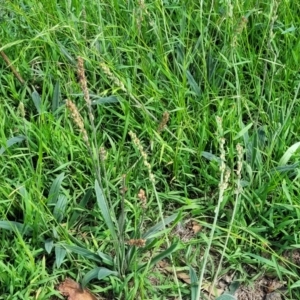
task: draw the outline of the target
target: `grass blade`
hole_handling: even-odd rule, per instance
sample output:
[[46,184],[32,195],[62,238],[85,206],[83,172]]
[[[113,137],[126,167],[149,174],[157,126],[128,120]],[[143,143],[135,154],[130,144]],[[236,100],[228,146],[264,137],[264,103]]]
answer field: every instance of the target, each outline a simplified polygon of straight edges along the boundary
[[165,226],[169,224],[173,221],[178,218],[180,214],[176,213],[164,219],[164,222],[162,222],[162,221],[158,223],[152,227],[145,233],[143,234],[142,238],[145,239],[149,239],[159,231],[163,229],[164,227]]
[[75,208],[73,213],[69,221],[69,227],[72,227],[74,225],[78,218],[80,214],[80,212],[79,212],[81,209],[84,210],[86,206],[87,202],[88,202],[92,195],[93,190],[91,188],[87,190],[79,204],[77,208]]

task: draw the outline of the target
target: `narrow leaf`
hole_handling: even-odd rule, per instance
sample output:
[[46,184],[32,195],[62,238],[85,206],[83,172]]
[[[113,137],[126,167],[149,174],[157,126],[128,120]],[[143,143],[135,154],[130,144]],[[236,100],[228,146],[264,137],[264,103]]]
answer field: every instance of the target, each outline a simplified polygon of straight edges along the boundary
[[225,293],[220,296],[215,299],[217,300],[237,300],[237,298],[233,295],[226,293]]
[[187,70],[186,73],[188,81],[192,89],[198,97],[199,96],[201,95],[201,91],[198,84],[196,82],[194,78],[191,73]]
[[191,300],[197,300],[196,297],[197,299],[198,284],[198,280],[195,270],[190,265],[189,269],[189,273],[191,282]]
[[118,103],[119,101],[116,96],[111,96],[107,97],[95,97],[95,100],[92,101],[92,105],[100,105],[110,103]]
[[63,220],[65,212],[67,205],[67,197],[64,195],[59,195],[58,197],[58,201],[57,201],[53,211],[53,215],[57,221],[58,222],[60,223]]
[[139,268],[139,271],[143,270],[145,268],[149,265],[150,267],[153,266],[160,261],[166,257],[167,257],[173,253],[176,249],[178,247],[178,243],[174,243],[168,248],[162,252],[151,259],[150,264],[148,263],[146,263]]
[[93,190],[94,189],[90,188],[85,193],[78,206],[74,208],[74,211],[71,217],[70,218],[69,223],[69,227],[72,227],[78,219],[78,218],[80,215],[80,209],[84,210],[86,206],[87,202],[88,202],[92,195]]
[[45,249],[48,254],[50,254],[53,248],[53,246],[54,244],[52,239],[47,239],[45,242]]
[[63,247],[69,251],[73,252],[74,253],[78,254],[84,257],[85,258],[95,261],[99,263],[102,263],[102,259],[96,254],[82,247],[77,246],[75,245],[71,245],[63,244]]
[[72,56],[66,49],[59,41],[57,41],[58,47],[59,45],[60,50],[62,53],[69,61],[71,63],[75,66],[77,65],[75,64],[77,64],[75,60]]
[[41,98],[38,92],[36,91],[34,91],[31,96],[32,96],[32,99],[37,110],[40,115],[42,111],[42,107]]
[[105,278],[106,277],[111,275],[118,276],[118,273],[115,271],[102,267],[96,267],[87,273],[82,280],[82,287],[85,287],[91,280],[96,279],[100,280]]
[[59,107],[59,104],[61,96],[60,87],[59,81],[57,81],[55,85],[52,99],[52,112],[54,115]]
[[64,178],[64,173],[61,173],[56,177],[51,186],[48,197],[48,205],[51,204],[55,204],[57,202],[59,194],[60,194],[60,190],[62,182]]
[[58,245],[56,246],[55,247],[55,261],[57,268],[60,268],[61,264],[62,264],[64,259],[66,255],[66,249],[62,248],[62,247]]
[[251,127],[252,127],[253,123],[251,123],[246,126],[242,128],[242,131],[241,129],[233,139],[234,140],[238,139],[243,136],[244,136],[246,132],[248,132]]
[[114,265],[114,261],[113,261],[112,257],[111,257],[108,255],[104,253],[99,250],[98,249],[97,253],[101,259],[102,259],[104,264],[112,266]]
[[99,185],[98,181],[96,179],[95,182],[95,187],[97,202],[102,214],[104,220],[111,234],[113,239],[116,240],[118,239],[117,236],[115,229],[114,224],[110,215],[109,209],[105,198],[102,190]]
[[167,257],[173,253],[176,249],[178,247],[178,243],[175,243],[173,244],[168,248],[156,256],[151,259],[150,266],[152,266],[166,257]]
[[26,138],[27,137],[21,135],[19,136],[13,137],[6,141],[6,145],[5,147],[1,147],[0,150],[0,155],[1,155],[9,148],[13,145],[17,143],[19,143],[25,140]]
[[300,286],[300,280],[297,281],[290,286],[290,289],[299,288]]
[[25,235],[30,235],[32,231],[32,230],[31,226],[21,223],[13,221],[0,221],[0,228],[11,231],[15,231],[16,230]]
[[163,229],[164,229],[164,226],[168,225],[170,223],[175,220],[178,216],[178,214],[174,214],[164,219],[164,222],[162,222],[162,221],[158,223],[152,227],[145,233],[143,234],[142,238],[145,239],[149,239],[158,232]]
[[298,142],[294,144],[290,147],[289,147],[280,160],[278,164],[280,166],[286,165],[287,163],[294,154],[298,149],[300,146],[300,142]]
[[221,159],[215,155],[209,152],[203,151],[201,152],[201,156],[211,161],[217,161],[219,164],[221,161]]

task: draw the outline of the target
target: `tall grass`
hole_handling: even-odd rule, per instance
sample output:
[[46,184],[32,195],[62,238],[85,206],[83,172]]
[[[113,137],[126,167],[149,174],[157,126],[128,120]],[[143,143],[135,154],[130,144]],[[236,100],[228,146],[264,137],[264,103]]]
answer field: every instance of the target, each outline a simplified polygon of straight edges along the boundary
[[[130,299],[138,294],[142,299],[171,298],[180,295],[182,299],[207,295],[207,283],[217,282],[222,275],[236,273],[236,280],[249,283],[265,273],[287,282],[289,299],[295,299],[299,266],[294,258],[299,244],[299,205],[298,201],[299,175],[299,69],[299,4],[294,1],[184,1],[73,1],[51,2],[26,0],[0,2],[1,41],[0,108],[0,163],[1,177],[0,194],[1,246],[0,299],[41,297],[45,299],[57,294],[54,288],[66,275],[80,281],[105,260],[124,269],[126,241],[144,239],[142,233],[158,223],[161,236],[152,233],[153,244],[133,260],[131,273],[123,282],[115,273],[103,278],[103,285],[94,276],[91,288],[103,296]],[[202,227],[202,231],[186,242],[171,231],[176,222],[184,225],[190,218]],[[163,258],[171,264],[172,273],[154,266],[156,256],[171,248],[173,252]],[[198,277],[194,285],[175,279],[182,268]],[[117,249],[123,244],[123,256],[105,256],[108,249]],[[147,197],[147,209],[143,211],[138,193],[142,189]],[[143,151],[130,137],[129,133],[143,145]],[[235,148],[238,143],[244,149],[243,153]],[[220,148],[220,136],[227,142]],[[75,127],[67,107],[77,122]],[[222,118],[222,135],[219,123],[217,117]],[[110,208],[106,216],[103,212],[106,206]],[[228,168],[232,173],[225,178]],[[147,262],[147,268],[138,269]]]

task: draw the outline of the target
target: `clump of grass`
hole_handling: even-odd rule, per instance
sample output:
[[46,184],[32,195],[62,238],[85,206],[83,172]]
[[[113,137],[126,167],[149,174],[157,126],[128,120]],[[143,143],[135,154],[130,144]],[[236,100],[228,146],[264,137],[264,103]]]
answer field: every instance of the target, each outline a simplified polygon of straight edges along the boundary
[[[136,269],[139,259],[138,248],[142,254],[144,248],[151,243],[151,239],[146,232],[145,236],[140,231],[143,226],[144,211],[147,209],[147,199],[144,190],[140,189],[138,196],[141,202],[140,206],[142,213],[136,215],[136,222],[140,224],[132,235],[133,238],[127,239],[125,228],[126,219],[125,196],[127,189],[125,183],[126,175],[122,175],[122,182],[120,206],[120,212],[118,220],[116,216],[117,209],[116,204],[112,202],[110,196],[106,197],[105,195],[108,191],[103,190],[102,183],[103,179],[107,181],[105,163],[107,156],[104,146],[99,148],[97,144],[97,140],[95,137],[92,143],[83,124],[83,120],[75,104],[71,100],[66,100],[66,107],[70,110],[72,119],[78,128],[88,149],[95,167],[96,177],[95,189],[98,203],[100,209],[104,220],[111,234],[114,247],[116,261],[110,270],[100,267],[90,271],[83,279],[83,283],[86,284],[95,277],[99,277],[95,270],[107,272],[101,278],[112,275],[117,276],[123,281],[135,265]],[[144,149],[140,140],[134,132],[129,131],[132,142],[137,148],[142,158],[143,163],[148,172],[148,176],[155,194],[160,213],[161,225],[156,225],[155,234],[158,230],[162,229],[165,234],[167,249],[163,251],[157,256],[152,258],[150,262],[139,268],[141,273],[146,268],[148,268],[156,262],[164,257],[169,256],[176,248],[176,244],[172,244],[169,240],[166,229],[166,225],[171,221],[164,217],[162,206],[155,187],[155,177],[152,171],[151,165],[148,161],[148,156]],[[89,118],[94,137],[96,136],[93,113],[91,107],[91,102],[88,90],[82,59],[78,57],[78,76],[81,87],[88,110]],[[169,114],[165,113],[159,127],[159,133],[163,130],[169,118]],[[107,69],[105,73],[117,84],[121,84]],[[98,156],[99,157],[104,171],[104,178],[100,178],[100,169]],[[98,147],[99,151],[99,155],[93,155]],[[113,257],[108,259],[110,262],[114,261]],[[107,254],[101,254],[107,258]],[[176,273],[174,268],[174,274],[176,279]],[[109,186],[108,181],[105,186]]]

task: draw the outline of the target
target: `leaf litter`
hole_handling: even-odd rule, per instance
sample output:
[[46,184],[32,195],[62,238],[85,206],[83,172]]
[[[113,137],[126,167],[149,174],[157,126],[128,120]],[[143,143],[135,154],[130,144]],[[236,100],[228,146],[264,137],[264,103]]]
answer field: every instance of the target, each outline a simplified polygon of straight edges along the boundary
[[66,278],[58,287],[59,292],[69,300],[97,300],[99,299],[88,290],[81,287],[80,284],[73,280],[69,278]]

